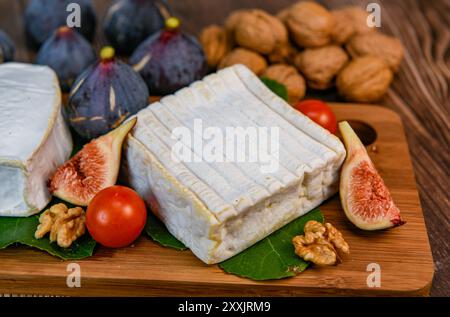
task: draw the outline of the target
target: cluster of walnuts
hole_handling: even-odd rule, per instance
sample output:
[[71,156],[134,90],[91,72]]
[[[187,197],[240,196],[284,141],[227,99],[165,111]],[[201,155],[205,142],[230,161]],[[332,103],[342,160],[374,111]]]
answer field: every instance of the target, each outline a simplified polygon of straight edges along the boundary
[[307,86],[313,89],[327,89],[335,85],[340,93],[347,101],[372,102],[382,97],[390,85],[394,74],[398,69],[403,57],[403,46],[398,39],[380,33],[373,27],[367,25],[368,13],[359,7],[350,6],[330,11],[315,2],[300,1],[273,16],[259,9],[246,9],[233,12],[226,20],[224,26],[211,25],[203,29],[199,37],[210,67],[219,69],[239,63],[247,66],[257,75],[275,80],[285,85],[288,91],[289,101],[294,102],[304,97]]

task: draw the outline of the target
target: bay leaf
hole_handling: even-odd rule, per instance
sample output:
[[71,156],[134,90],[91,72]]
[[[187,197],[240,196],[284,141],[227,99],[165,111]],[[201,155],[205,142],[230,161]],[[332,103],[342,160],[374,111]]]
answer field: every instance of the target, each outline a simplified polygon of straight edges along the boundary
[[262,77],[261,80],[271,91],[286,101],[288,100],[288,94],[286,86],[282,84],[277,81],[270,79],[266,77]]
[[311,220],[315,220],[320,222],[324,222],[323,213],[317,208],[291,222],[249,248],[218,265],[226,272],[255,280],[262,280],[279,279],[294,276],[303,271],[308,267],[309,263],[303,260],[295,254],[293,245],[291,241],[294,236],[303,234],[303,229],[306,223]]
[[91,256],[93,253],[96,243],[90,236],[88,232],[78,239],[68,248],[61,248],[55,243],[51,243],[49,240],[48,235],[40,239],[35,239],[34,234],[39,223],[39,214],[27,217],[0,217],[0,249],[3,249],[9,246],[17,244],[21,244],[36,248],[47,252],[64,260],[72,260],[85,258]]

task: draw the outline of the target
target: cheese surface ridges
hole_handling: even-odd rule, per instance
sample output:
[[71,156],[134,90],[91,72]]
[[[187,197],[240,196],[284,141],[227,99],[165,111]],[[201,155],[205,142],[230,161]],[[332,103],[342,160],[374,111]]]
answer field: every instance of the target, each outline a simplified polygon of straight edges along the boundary
[[[159,205],[158,215],[166,225],[169,231],[191,249],[195,255],[208,264],[217,263],[227,259],[247,248],[318,205],[337,191],[340,167],[345,157],[345,150],[339,139],[294,109],[273,93],[244,65],[236,65],[207,76],[201,81],[196,82],[172,95],[163,98],[137,114],[137,125],[129,136],[124,150],[123,173],[126,181],[150,204],[152,197],[156,198]],[[268,131],[277,131],[276,147],[271,145],[265,154],[266,161],[252,159],[255,149],[245,143],[234,142],[234,151],[242,153],[243,160],[227,160],[225,151],[219,153],[216,160],[205,160],[203,149],[187,139],[173,133],[181,128],[190,132],[192,139],[201,139],[208,128],[213,128],[225,137],[231,128],[247,132],[246,136],[256,131],[258,138]],[[181,146],[191,160],[174,159],[173,149]],[[267,169],[268,162],[275,163],[275,168]],[[203,130],[197,129],[200,123]]]

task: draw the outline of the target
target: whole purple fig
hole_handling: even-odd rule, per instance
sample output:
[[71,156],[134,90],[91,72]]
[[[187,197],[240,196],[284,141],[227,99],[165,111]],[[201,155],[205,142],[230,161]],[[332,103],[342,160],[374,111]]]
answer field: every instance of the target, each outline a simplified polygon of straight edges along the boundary
[[180,22],[176,17],[172,17],[166,20],[165,29],[156,33],[148,38],[141,44],[136,49],[129,60],[134,69],[139,72],[144,79],[151,92],[158,95],[164,95],[173,93],[179,89],[186,86],[195,81],[200,79],[206,74],[207,66],[205,55],[201,46],[194,37],[180,31]]
[[104,134],[117,127],[127,118],[148,105],[148,90],[143,80],[130,66],[115,58],[115,53],[113,47],[104,47],[100,53],[101,59],[96,63],[88,67],[77,79],[73,85],[69,97],[68,105],[64,108],[66,117],[69,123],[78,134],[86,139],[92,139]]
[[66,26],[62,26],[54,32],[54,34],[44,42],[38,53],[35,64],[46,65],[52,68],[56,73],[59,79],[61,87],[64,92],[68,92],[72,84],[79,75],[90,65],[95,62],[96,58],[94,50],[90,44],[81,34]]
[[[104,31],[107,38],[112,45],[119,53],[126,54],[131,54],[138,45],[146,38],[157,31],[161,30],[164,26],[164,19],[159,7],[154,3],[158,0],[119,0],[109,8],[106,16],[104,26]],[[167,5],[165,4],[167,10]]]
[[67,25],[68,17],[77,12],[74,9],[78,4],[80,11],[80,26],[75,28],[78,31],[91,41],[95,34],[96,20],[96,16],[92,5],[91,0],[31,0],[28,5],[25,11],[25,27],[26,33],[33,46],[39,48],[46,39],[50,37],[57,28],[61,26]]
[[13,42],[7,34],[0,30],[0,63],[14,61],[15,47]]

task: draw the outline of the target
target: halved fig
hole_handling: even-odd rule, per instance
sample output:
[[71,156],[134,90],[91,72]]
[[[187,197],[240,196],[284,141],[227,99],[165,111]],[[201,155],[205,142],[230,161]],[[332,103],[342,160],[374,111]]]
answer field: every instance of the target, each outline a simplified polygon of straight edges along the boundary
[[107,134],[93,140],[87,144],[75,155],[68,161],[58,168],[54,175],[49,182],[49,191],[55,196],[63,200],[79,206],[87,206],[91,199],[101,190],[115,184],[117,180],[120,165],[122,146],[124,139],[135,124],[137,119],[133,118]]
[[364,230],[376,230],[388,228],[404,224],[400,216],[400,211],[394,203],[392,198],[384,182],[374,166],[364,146],[347,121],[339,122],[339,129],[343,137],[345,146],[347,151],[347,156],[341,171],[340,190],[341,203],[347,217],[355,226]]

